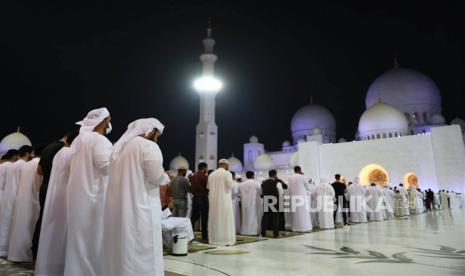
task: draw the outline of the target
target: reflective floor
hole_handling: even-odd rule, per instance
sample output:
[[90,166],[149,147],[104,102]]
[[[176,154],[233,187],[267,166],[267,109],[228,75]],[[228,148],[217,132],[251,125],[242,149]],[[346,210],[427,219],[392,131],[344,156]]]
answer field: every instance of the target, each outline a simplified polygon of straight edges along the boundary
[[230,247],[219,248],[212,250],[225,249],[227,254],[230,250],[248,252],[244,254],[220,255],[209,254],[205,251],[193,253],[186,257],[165,256],[165,269],[170,272],[187,275],[465,275],[465,210],[461,209],[452,212],[440,211],[412,216],[404,220],[393,220],[353,225],[348,229],[329,230],[276,240],[272,239]]

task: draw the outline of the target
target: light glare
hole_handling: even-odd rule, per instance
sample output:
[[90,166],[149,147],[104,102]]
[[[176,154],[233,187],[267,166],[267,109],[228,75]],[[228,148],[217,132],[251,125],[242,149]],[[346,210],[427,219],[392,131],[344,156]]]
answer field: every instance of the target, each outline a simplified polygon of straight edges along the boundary
[[223,85],[221,81],[212,77],[202,77],[194,81],[194,88],[199,92],[207,92],[214,93],[219,92],[222,88]]

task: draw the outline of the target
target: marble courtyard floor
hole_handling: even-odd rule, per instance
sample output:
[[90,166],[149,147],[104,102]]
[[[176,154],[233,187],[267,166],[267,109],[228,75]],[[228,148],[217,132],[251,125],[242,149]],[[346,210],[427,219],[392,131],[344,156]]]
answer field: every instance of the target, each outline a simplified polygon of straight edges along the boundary
[[316,232],[282,239],[270,239],[263,241],[193,253],[186,257],[165,256],[165,270],[184,275],[348,275],[465,275],[465,209],[460,209],[455,211],[438,211],[412,216],[404,220],[391,220],[353,225],[348,229],[340,229]]
[[[223,247],[192,253],[185,257],[165,256],[166,276],[192,275],[357,275],[465,275],[465,209],[453,211],[440,211],[412,216],[407,219],[385,221],[352,225],[349,229],[341,229],[322,231],[279,239],[273,239],[227,247]],[[0,275],[33,275],[31,264],[15,264],[0,259]]]

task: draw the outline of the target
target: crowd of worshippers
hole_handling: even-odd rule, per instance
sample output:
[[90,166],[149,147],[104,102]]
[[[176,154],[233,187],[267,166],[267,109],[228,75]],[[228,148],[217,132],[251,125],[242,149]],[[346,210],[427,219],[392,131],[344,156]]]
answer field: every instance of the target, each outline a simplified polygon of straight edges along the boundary
[[248,170],[244,182],[229,170],[229,162],[225,159],[219,160],[217,170],[209,170],[207,163],[200,163],[194,175],[182,166],[177,172],[164,171],[162,152],[157,143],[165,128],[161,122],[154,118],[139,119],[129,124],[126,131],[114,145],[104,136],[111,131],[111,115],[105,107],[89,111],[82,121],[62,138],[44,147],[23,146],[18,150],[10,150],[1,158],[0,171],[0,256],[14,262],[34,262],[36,275],[164,275],[163,248],[170,250],[175,240],[182,235],[190,241],[194,239],[193,229],[200,229],[202,242],[220,246],[235,245],[237,235],[266,236],[268,229],[275,238],[284,230],[307,232],[315,227],[330,229],[341,219],[344,226],[350,222],[363,222],[419,213],[434,209],[454,209],[463,207],[463,195],[450,192],[434,193],[430,190],[423,192],[418,189],[404,189],[402,184],[393,189],[375,184],[366,187],[360,184],[358,178],[346,185],[340,175],[336,175],[333,184],[322,178],[317,185],[307,179],[299,166],[294,167],[294,173],[285,182],[278,178],[276,170],[270,170],[268,179],[256,181],[254,172]]

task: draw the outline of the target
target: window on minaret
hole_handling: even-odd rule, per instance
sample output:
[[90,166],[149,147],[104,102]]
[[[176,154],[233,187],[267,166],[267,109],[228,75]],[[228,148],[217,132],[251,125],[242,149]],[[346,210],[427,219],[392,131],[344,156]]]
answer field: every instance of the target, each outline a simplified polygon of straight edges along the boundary
[[425,123],[428,123],[428,116],[426,112],[423,113],[423,118]]
[[412,116],[412,119],[413,123],[418,123],[420,118],[419,119],[419,115],[418,112],[414,112]]

